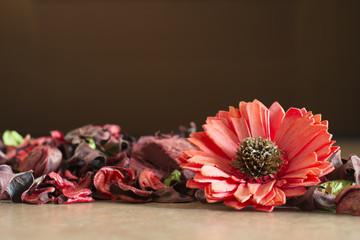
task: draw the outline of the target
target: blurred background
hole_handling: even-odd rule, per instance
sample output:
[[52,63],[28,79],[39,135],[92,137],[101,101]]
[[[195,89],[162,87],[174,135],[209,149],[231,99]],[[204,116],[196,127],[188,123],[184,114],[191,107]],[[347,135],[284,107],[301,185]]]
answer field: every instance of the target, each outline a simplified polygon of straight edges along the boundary
[[275,101],[279,101],[285,109],[292,107],[303,107],[316,113],[322,113],[323,117],[330,121],[330,132],[338,136],[360,136],[360,99],[359,95],[360,79],[360,1],[237,0],[229,1],[211,0],[0,0],[0,101],[2,105],[0,115],[0,130],[15,129],[23,134],[30,133],[35,136],[44,135],[54,129],[66,131],[88,123],[98,124],[117,123],[128,133],[137,134],[177,131],[179,125],[194,121],[199,125],[203,124],[207,116],[214,115],[220,110],[227,110],[229,105],[238,105],[240,100],[251,101],[256,98],[269,107]]

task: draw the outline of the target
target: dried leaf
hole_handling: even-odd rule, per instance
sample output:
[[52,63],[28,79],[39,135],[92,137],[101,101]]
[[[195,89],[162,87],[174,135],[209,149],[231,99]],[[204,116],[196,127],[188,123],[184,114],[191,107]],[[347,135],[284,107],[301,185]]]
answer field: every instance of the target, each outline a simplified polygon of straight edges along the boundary
[[319,185],[323,187],[322,190],[319,190],[323,193],[329,193],[336,196],[339,193],[344,189],[355,184],[353,181],[347,180],[333,180],[321,184]]
[[181,176],[181,172],[179,170],[175,170],[164,180],[164,184],[169,187],[175,183],[180,181]]
[[24,173],[13,173],[11,168],[9,166],[5,165],[1,165],[0,168],[0,197],[6,190],[13,202],[21,202],[21,197],[22,193],[30,188],[34,180],[33,176],[32,171],[22,172]]
[[6,130],[3,134],[3,140],[4,144],[10,146],[14,146],[16,147],[22,144],[24,140],[24,139],[18,132],[14,131]]

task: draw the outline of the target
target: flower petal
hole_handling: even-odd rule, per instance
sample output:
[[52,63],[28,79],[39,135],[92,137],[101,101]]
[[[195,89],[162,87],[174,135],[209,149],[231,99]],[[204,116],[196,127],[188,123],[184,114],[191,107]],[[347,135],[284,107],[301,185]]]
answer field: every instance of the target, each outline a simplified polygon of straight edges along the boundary
[[[288,153],[287,157],[290,159],[296,157],[302,157],[307,155],[312,152],[315,152],[323,146],[329,143],[332,136],[331,134],[330,134],[326,131],[322,131],[317,135],[309,142],[305,145],[304,146],[301,150],[296,153],[295,151]],[[304,145],[300,142],[299,143],[300,145]]]
[[217,129],[214,125],[205,124],[203,127],[204,128],[206,133],[213,142],[226,154],[229,159],[233,158],[236,154],[237,148],[238,148],[238,144],[236,142],[235,143],[231,137],[229,137],[227,132],[222,132]]
[[218,202],[223,201],[227,199],[229,199],[233,197],[233,192],[218,192],[220,193],[213,192],[211,191],[211,187],[210,185],[205,188],[205,193],[207,201],[210,203]]
[[228,178],[231,176],[218,168],[213,166],[206,165],[201,168],[201,174],[205,176],[212,177],[219,177]]
[[247,124],[245,119],[241,117],[242,118],[231,118],[231,120],[238,138],[240,143],[241,142],[244,141],[242,140],[251,136],[248,125]]
[[275,193],[274,198],[270,201],[265,204],[268,206],[277,206],[282,205],[286,203],[286,196],[284,192],[280,189],[275,187],[274,189],[273,189]]
[[320,125],[314,125],[312,121],[303,117],[295,121],[293,125],[288,129],[281,139],[277,140],[277,144],[280,149],[285,152],[288,158],[290,159],[296,155],[304,146],[308,144],[311,140],[322,132],[327,130],[327,127]]
[[267,183],[263,184],[260,185],[256,192],[253,196],[253,200],[258,204],[273,188],[274,184],[275,184],[276,180],[274,180]]
[[289,173],[281,177],[285,179],[290,178],[300,178],[307,179],[308,177],[308,175],[319,176],[321,174],[321,170],[315,167],[311,168],[309,168],[303,169]]
[[270,116],[269,111],[264,104],[263,104],[259,101],[255,99],[254,102],[256,104],[260,107],[260,114],[261,122],[262,122],[265,133],[266,138],[269,139],[270,139]]
[[302,117],[302,114],[300,110],[295,108],[290,108],[286,113],[278,129],[274,138],[274,140],[276,143],[280,140],[281,140],[283,136],[287,131],[294,123],[295,121],[301,117]]
[[270,121],[270,136],[271,140],[274,140],[276,133],[278,130],[278,129],[282,122],[285,115],[285,113],[283,109],[279,103],[278,102],[274,102],[269,109]]
[[201,189],[206,187],[210,184],[208,183],[204,183],[198,182],[192,179],[189,179],[187,182],[186,187],[190,188]]
[[266,138],[266,135],[263,123],[261,117],[261,112],[260,105],[255,103],[249,103],[247,107],[247,111],[249,120],[249,124],[250,130],[252,137],[259,137]]
[[239,210],[251,205],[251,203],[250,202],[246,202],[242,203],[238,201],[238,200],[234,198],[235,199],[229,199],[224,201],[224,204],[237,210]]
[[251,194],[255,194],[260,186],[262,185],[258,183],[248,183],[247,186],[248,186],[251,193]]
[[189,159],[188,160],[189,163],[196,163],[200,164],[205,165],[215,166],[224,171],[228,173],[232,173],[231,172],[234,167],[233,167],[230,165],[230,161],[226,159],[220,158],[209,157],[197,155]]
[[256,205],[256,203],[253,207],[254,210],[257,210],[267,212],[272,212],[274,208],[274,206],[270,206]]
[[243,203],[250,199],[250,198],[252,195],[248,186],[246,185],[248,184],[240,184],[234,194],[234,196],[239,202]]
[[287,198],[300,196],[304,195],[307,191],[308,190],[304,187],[283,187],[285,188],[281,188],[281,189],[285,194]]
[[208,125],[211,125],[220,132],[224,134],[226,137],[230,138],[233,142],[237,144],[239,143],[239,139],[238,138],[235,134],[234,131],[232,131],[228,125],[223,122],[225,121],[219,120],[210,120]]
[[194,133],[191,133],[189,138],[188,141],[197,147],[201,150],[208,153],[222,157],[227,158],[226,154],[213,142],[205,132],[198,132]]
[[211,190],[211,192],[218,193],[226,192],[230,192],[234,191],[237,187],[238,185],[225,180],[223,181],[218,181],[212,182],[210,186]]
[[288,167],[286,170],[285,174],[295,171],[313,166],[318,164],[317,160],[317,156],[315,152],[312,152],[306,156],[302,157],[296,157],[288,162]]

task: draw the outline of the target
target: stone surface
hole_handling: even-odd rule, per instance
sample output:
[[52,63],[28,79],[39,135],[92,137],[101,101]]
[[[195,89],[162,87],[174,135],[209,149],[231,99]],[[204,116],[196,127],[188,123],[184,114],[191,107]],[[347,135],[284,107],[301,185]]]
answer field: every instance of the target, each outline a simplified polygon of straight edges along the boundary
[[157,203],[139,204],[132,204],[113,201],[101,201],[87,204],[57,205],[51,204],[38,206],[34,205],[7,203],[0,203],[0,209],[1,239],[8,239],[151,239],[162,239],[166,240],[173,239],[253,239],[342,239],[346,232],[346,239],[358,239],[359,235],[358,228],[360,221],[359,217],[322,212],[304,212],[293,209],[280,208],[271,213],[257,212],[250,209],[243,211],[236,211],[219,204],[188,203],[184,204],[161,204]]

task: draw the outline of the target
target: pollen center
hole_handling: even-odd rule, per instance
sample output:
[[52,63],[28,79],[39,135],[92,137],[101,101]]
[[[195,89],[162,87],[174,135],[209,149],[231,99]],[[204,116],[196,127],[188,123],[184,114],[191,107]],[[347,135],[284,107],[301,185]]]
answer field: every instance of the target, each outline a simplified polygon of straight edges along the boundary
[[265,176],[269,175],[273,178],[273,174],[277,173],[280,166],[284,161],[282,157],[284,154],[272,141],[261,137],[255,138],[245,138],[242,142],[237,152],[237,156],[235,160],[230,164],[236,167],[249,178],[261,178]]

